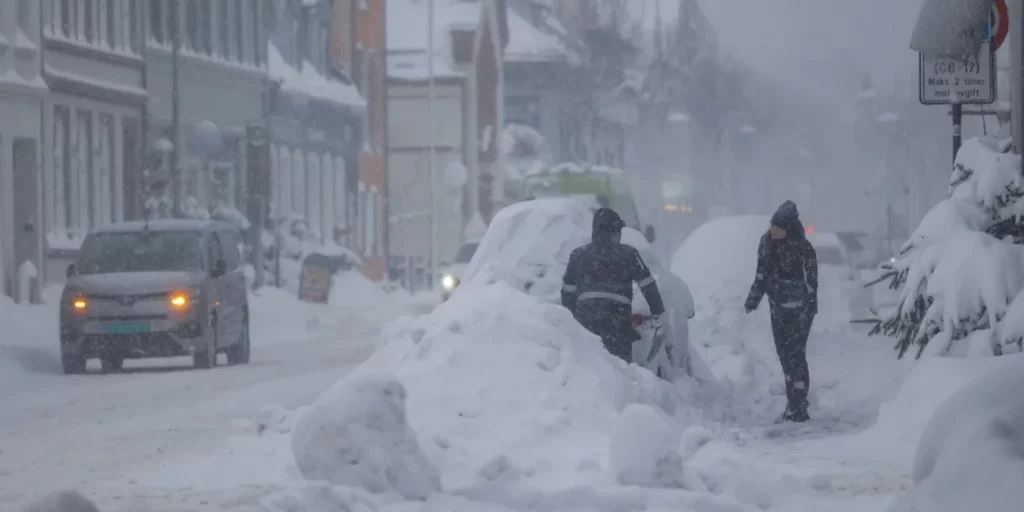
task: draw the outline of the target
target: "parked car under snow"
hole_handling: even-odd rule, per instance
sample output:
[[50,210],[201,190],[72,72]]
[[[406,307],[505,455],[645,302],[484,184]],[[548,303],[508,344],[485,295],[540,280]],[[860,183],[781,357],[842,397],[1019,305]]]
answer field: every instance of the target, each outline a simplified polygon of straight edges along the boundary
[[[546,302],[559,303],[562,277],[572,251],[590,241],[593,212],[598,208],[596,201],[582,197],[560,197],[530,200],[512,205],[499,212],[492,221],[464,275],[464,282],[469,283],[484,276],[500,279]],[[694,316],[693,298],[687,285],[681,278],[670,272],[657,256],[642,234],[632,228],[624,228],[622,242],[637,248],[655,276],[666,306],[666,346],[644,366],[670,380],[682,375],[689,375],[701,380],[713,379],[712,374],[700,358],[690,350],[688,320]],[[655,334],[649,327],[649,307],[634,283],[634,322],[642,339],[634,344],[634,361],[646,361]]]

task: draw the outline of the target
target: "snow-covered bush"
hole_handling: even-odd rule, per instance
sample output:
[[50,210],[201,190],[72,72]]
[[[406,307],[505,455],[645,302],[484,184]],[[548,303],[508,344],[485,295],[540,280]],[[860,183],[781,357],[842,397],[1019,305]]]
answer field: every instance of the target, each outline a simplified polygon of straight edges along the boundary
[[439,471],[427,458],[406,418],[406,388],[394,377],[387,374],[370,374],[345,378],[321,395],[299,419],[292,433],[292,448],[300,471],[305,478],[312,480],[325,480],[336,484],[364,488],[375,493],[396,492],[406,499],[422,499],[441,489]]
[[1024,501],[1024,488],[1019,484],[1024,478],[1024,404],[1019,395],[1024,388],[1023,355],[1016,354],[1007,357],[945,401],[931,418],[919,442],[911,476],[915,485],[889,508],[889,512],[957,512],[965,510],[1017,510]]
[[1024,208],[1024,179],[1020,172],[1020,156],[1012,153],[1009,142],[977,137],[966,142],[959,152],[950,181],[949,197],[931,210],[901,250],[899,258],[891,265],[889,287],[901,291],[897,307],[874,328],[872,334],[882,333],[897,338],[896,347],[901,358],[911,347],[917,346],[917,356],[980,353],[1002,354],[1010,346],[1019,350],[1024,333],[1024,319],[1007,313],[1024,307],[1024,299],[1016,300],[1024,289],[1024,251],[1021,246]]

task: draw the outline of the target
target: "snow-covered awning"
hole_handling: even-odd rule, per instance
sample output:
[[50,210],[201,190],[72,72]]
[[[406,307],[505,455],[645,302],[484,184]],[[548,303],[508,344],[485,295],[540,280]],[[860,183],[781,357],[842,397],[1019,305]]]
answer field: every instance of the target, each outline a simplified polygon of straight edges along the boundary
[[580,64],[583,60],[576,52],[565,45],[558,35],[543,32],[517,13],[509,11],[508,16],[510,39],[504,53],[504,61],[509,62],[568,62],[574,65]]
[[366,102],[355,86],[333,80],[317,71],[313,63],[304,62],[301,70],[296,70],[287,63],[275,45],[271,43],[268,47],[268,74],[271,79],[281,84],[282,90],[347,106],[361,109],[366,107]]

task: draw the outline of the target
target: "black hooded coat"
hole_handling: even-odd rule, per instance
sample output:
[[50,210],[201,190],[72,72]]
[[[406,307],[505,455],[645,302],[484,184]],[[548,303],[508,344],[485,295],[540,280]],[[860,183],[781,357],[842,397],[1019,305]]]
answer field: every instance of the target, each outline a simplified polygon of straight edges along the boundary
[[797,207],[792,201],[785,201],[771,218],[771,224],[784,229],[787,234],[783,239],[775,240],[766,232],[759,243],[756,275],[745,305],[748,312],[756,309],[764,295],[768,295],[773,336],[786,382],[787,406],[781,420],[806,421],[808,416],[809,369],[806,356],[806,348],[814,316],[817,312],[818,271],[815,250],[805,235],[805,229],[799,218]]
[[563,279],[561,294],[562,304],[572,312],[581,325],[600,337],[610,352],[628,362],[632,361],[632,343],[640,338],[632,324],[633,282],[637,283],[649,305],[652,315],[659,316],[665,311],[662,299],[654,278],[636,248],[619,242],[624,223],[615,211],[608,208],[600,208],[594,214],[591,243],[578,248],[571,253]]

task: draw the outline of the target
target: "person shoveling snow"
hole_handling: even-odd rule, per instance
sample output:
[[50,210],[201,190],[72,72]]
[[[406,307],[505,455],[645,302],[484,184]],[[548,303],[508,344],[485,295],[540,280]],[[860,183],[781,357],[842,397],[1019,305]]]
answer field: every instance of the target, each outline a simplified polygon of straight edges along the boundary
[[[578,248],[572,252],[564,275],[561,295],[562,303],[587,330],[599,336],[609,352],[629,363],[633,361],[632,346],[640,337],[632,325],[632,285],[636,282],[650,306],[657,342],[665,308],[654,277],[636,249],[621,242],[622,230],[626,225],[616,212],[608,208],[600,208],[594,213],[591,243]],[[647,358],[652,359],[662,347],[656,342]]]

